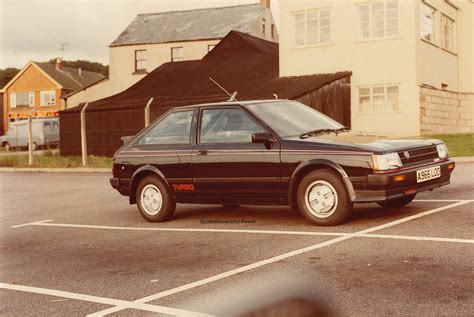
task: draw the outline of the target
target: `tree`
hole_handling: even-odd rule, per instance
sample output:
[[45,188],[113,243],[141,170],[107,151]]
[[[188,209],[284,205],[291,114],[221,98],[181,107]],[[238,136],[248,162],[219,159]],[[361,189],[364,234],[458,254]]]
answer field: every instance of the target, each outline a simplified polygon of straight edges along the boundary
[[8,67],[10,68],[0,69],[0,88],[2,88],[21,70],[13,67]]
[[[63,60],[62,63],[65,67],[78,68],[82,68],[80,69],[84,70],[101,73],[106,76],[108,76],[108,65],[104,65],[98,62],[94,62],[86,60],[72,60],[74,61]],[[56,59],[52,59],[48,61],[48,62],[52,64],[56,64]]]

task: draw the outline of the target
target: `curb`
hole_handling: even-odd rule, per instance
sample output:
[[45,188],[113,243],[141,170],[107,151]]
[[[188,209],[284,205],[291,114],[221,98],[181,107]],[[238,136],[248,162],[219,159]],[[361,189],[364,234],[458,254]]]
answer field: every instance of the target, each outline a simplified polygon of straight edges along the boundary
[[468,156],[464,157],[451,157],[451,159],[453,159],[456,163],[473,162],[474,162],[474,156]]
[[86,167],[80,168],[33,168],[35,167],[29,168],[4,167],[0,167],[0,172],[29,172],[58,173],[107,173],[111,174],[111,168],[90,168]]

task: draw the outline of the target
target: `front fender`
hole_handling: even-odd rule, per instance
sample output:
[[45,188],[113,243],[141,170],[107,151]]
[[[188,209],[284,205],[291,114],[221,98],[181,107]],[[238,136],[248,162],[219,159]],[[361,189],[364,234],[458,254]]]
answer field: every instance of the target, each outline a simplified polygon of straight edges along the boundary
[[288,197],[290,204],[294,201],[293,197],[294,198],[297,190],[298,180],[302,178],[301,173],[304,173],[305,170],[312,170],[320,168],[328,168],[334,170],[339,173],[345,185],[351,201],[355,201],[355,192],[352,184],[347,174],[343,168],[338,164],[332,161],[325,159],[313,159],[307,161],[301,162],[295,169],[292,174],[290,178],[289,185]]

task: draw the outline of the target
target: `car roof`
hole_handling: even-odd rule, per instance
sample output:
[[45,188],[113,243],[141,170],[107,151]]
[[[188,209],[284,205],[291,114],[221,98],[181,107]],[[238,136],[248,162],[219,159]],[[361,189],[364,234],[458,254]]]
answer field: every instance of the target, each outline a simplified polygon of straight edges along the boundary
[[247,105],[260,103],[277,102],[287,101],[289,100],[279,99],[269,99],[267,100],[261,100],[239,101],[228,101],[213,103],[209,103],[192,105],[184,106],[173,108],[173,110],[192,109],[200,107],[213,107],[224,106],[222,107],[229,106],[245,106]]

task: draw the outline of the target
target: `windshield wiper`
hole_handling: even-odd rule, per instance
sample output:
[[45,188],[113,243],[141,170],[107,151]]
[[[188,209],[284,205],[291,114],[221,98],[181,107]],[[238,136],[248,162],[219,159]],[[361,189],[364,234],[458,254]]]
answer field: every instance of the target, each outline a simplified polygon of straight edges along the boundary
[[318,129],[309,131],[302,134],[300,136],[301,139],[308,138],[314,136],[316,136],[327,133],[332,133],[333,131],[336,135],[343,132],[347,132],[349,129],[346,127],[342,127],[344,128],[334,129]]

